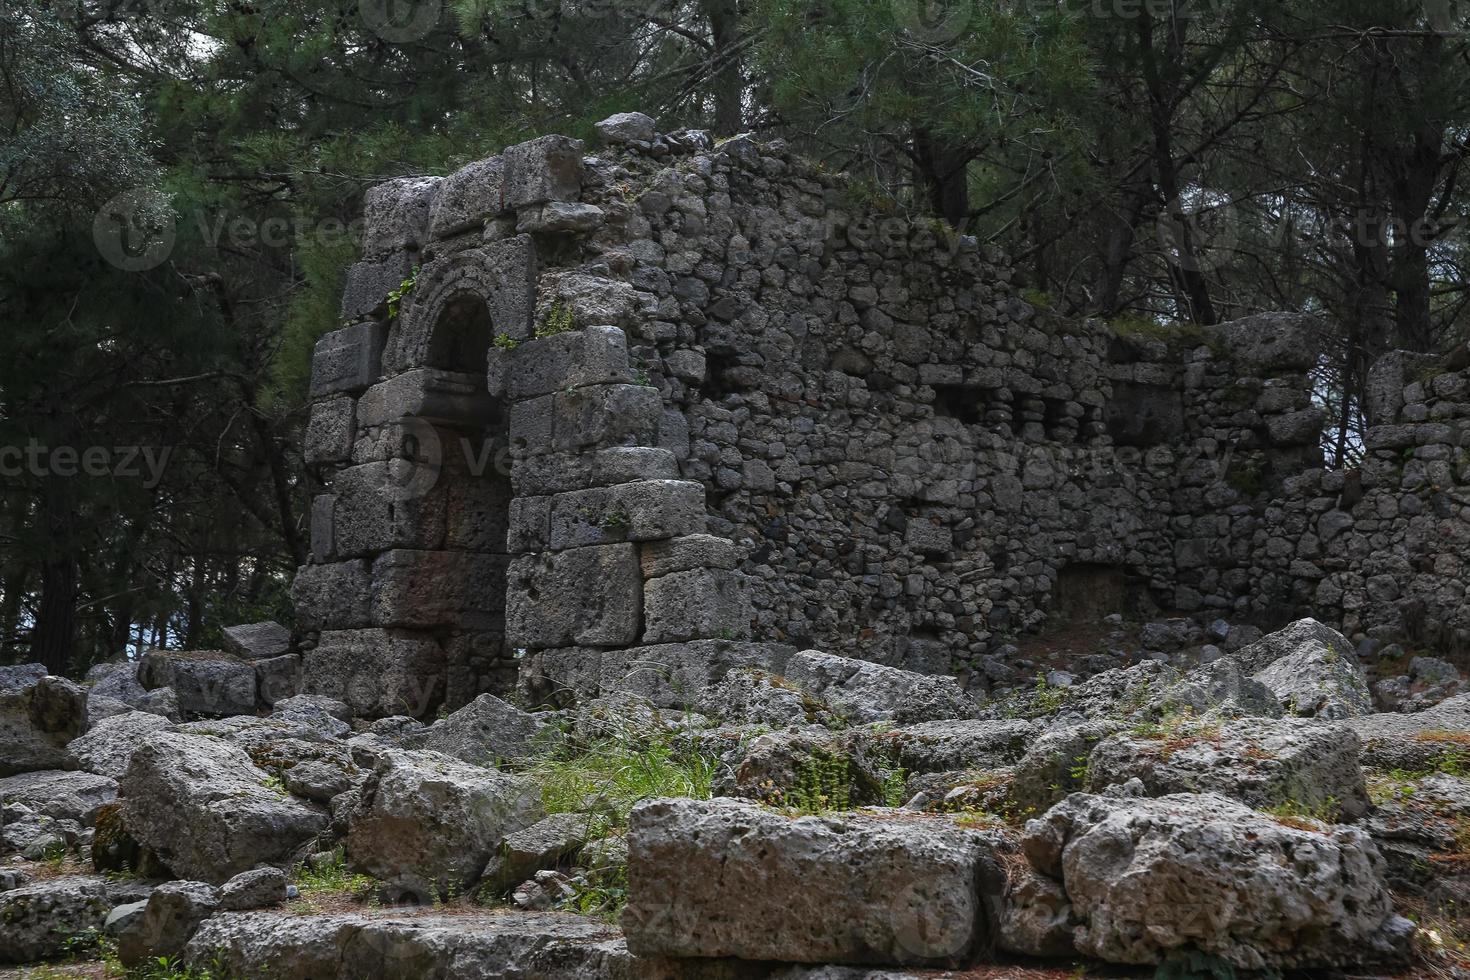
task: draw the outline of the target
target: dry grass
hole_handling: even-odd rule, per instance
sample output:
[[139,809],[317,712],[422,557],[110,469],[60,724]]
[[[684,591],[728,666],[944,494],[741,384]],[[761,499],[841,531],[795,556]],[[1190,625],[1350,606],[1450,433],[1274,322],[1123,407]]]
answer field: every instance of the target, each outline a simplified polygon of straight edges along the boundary
[[1415,741],[1442,744],[1452,744],[1470,747],[1470,732],[1445,730],[1426,730],[1414,734]]

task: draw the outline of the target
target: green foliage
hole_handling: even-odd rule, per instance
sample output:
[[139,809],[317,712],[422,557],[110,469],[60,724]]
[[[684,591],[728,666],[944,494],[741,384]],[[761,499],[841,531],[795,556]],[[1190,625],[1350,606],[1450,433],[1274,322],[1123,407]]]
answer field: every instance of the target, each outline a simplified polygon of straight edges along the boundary
[[420,269],[420,267],[416,266],[411,271],[410,276],[401,282],[399,286],[389,292],[386,298],[387,312],[390,320],[397,318],[402,301],[413,292]]
[[593,812],[602,817],[608,827],[625,827],[632,807],[642,800],[666,797],[709,799],[718,763],[715,758],[675,747],[672,738],[662,734],[646,735],[630,732],[579,745],[567,745],[549,756],[530,762],[524,771],[540,785],[543,804],[548,813]]
[[844,756],[818,749],[798,767],[794,784],[789,788],[780,792],[778,798],[773,801],[796,812],[806,814],[818,814],[852,809],[851,793],[852,779],[849,760]]
[[343,894],[360,900],[368,898],[376,889],[378,883],[370,876],[349,871],[346,865],[345,856],[340,848],[333,853],[332,861],[313,867],[299,865],[293,870],[292,879],[303,898],[309,900],[312,896],[326,894]]
[[571,309],[558,300],[552,304],[543,322],[536,328],[535,337],[539,339],[553,336],[572,330],[574,326],[574,319]]
[[563,909],[579,914],[591,916],[610,922],[616,922],[619,914],[628,901],[628,870],[626,864],[589,873],[587,884],[579,887],[576,893],[562,904]]
[[519,346],[519,341],[511,337],[506,333],[502,332],[496,334],[493,339],[493,343],[496,348],[508,351],[517,349]]
[[1268,807],[1262,807],[1261,812],[1271,816],[1284,825],[1304,830],[1322,830],[1320,825],[1337,823],[1340,813],[1340,801],[1333,796],[1314,804],[1309,805],[1299,800],[1288,798]]

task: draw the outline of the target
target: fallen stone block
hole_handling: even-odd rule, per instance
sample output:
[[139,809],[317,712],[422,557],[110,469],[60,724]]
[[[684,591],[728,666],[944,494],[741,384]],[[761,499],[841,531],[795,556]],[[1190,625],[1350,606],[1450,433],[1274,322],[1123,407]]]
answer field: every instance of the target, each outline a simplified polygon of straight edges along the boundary
[[717,957],[794,962],[959,967],[973,963],[994,941],[1004,875],[985,836],[938,817],[856,814],[794,819],[753,804],[735,801],[653,800],[634,808],[628,837],[630,902],[621,919],[630,951],[639,956]]
[[149,690],[168,687],[176,693],[181,710],[187,713],[216,716],[224,716],[254,713],[257,699],[257,680],[254,666],[222,651],[175,651],[153,650],[145,654],[140,664],[139,677]]
[[1405,954],[1414,925],[1396,917],[1382,877],[1384,861],[1368,834],[1354,828],[1324,824],[1288,825],[1217,794],[1184,794],[1148,799],[1075,794],[1027,825],[1022,846],[1034,869],[1061,882],[1079,923],[1074,936],[1078,953],[1117,963],[1154,964],[1193,950],[1247,970],[1357,966],[1391,961]]
[[246,751],[221,739],[203,735],[164,731],[150,736],[137,748],[119,785],[122,823],[128,834],[155,853],[174,874],[213,883],[222,883],[234,875],[262,864],[289,866],[297,850],[327,827],[326,813],[267,786],[267,774],[253,764]]
[[1359,759],[1359,739],[1349,728],[1302,719],[1244,719],[1219,725],[1187,724],[1168,730],[1144,728],[1119,733],[1099,742],[1086,760],[1085,790],[1096,793],[1136,778],[1150,797],[1190,792],[1215,792],[1258,808],[1287,808],[1306,813],[1319,813],[1333,820],[1355,820],[1366,814],[1370,805]]
[[496,853],[487,864],[481,877],[481,887],[498,896],[541,870],[554,869],[559,862],[572,856],[589,840],[599,820],[588,813],[559,813],[547,817],[530,826],[507,836]]
[[464,890],[474,882],[506,837],[544,817],[538,786],[527,778],[471,765],[437,752],[391,750],[381,753],[376,768],[361,787],[360,798],[350,816],[345,848],[350,866],[378,878],[391,898],[412,897],[427,905],[432,896],[446,897],[451,889]]
[[483,694],[467,705],[421,730],[405,736],[402,743],[405,748],[436,751],[476,765],[493,765],[502,760],[512,760],[548,752],[561,742],[561,731],[544,718],[524,711],[490,694]]
[[979,707],[964,692],[953,677],[921,674],[808,649],[793,656],[781,672],[790,680],[814,695],[822,698],[851,722],[863,724],[881,721],[907,723],[975,717]]
[[0,963],[28,963],[56,957],[67,952],[67,942],[71,937],[101,928],[112,905],[102,878],[80,877],[63,877],[27,884],[0,893]]
[[67,743],[86,732],[89,722],[87,708],[88,693],[84,688],[66,679],[47,675],[46,668],[38,663],[0,668],[0,755],[0,777],[31,771],[65,768],[68,760]]
[[225,650],[244,660],[251,661],[270,659],[287,654],[291,649],[291,635],[287,629],[274,621],[225,627],[222,632]]
[[[183,954],[184,965],[246,980],[362,980],[369,977],[522,977],[546,980],[695,980],[702,974],[678,971],[670,965],[659,965],[665,972],[651,972],[630,956],[615,927],[595,919],[556,913],[521,913],[487,909],[480,913],[447,915],[433,913],[300,915],[287,910],[220,913],[203,922]],[[724,980],[748,980],[738,975]]]
[[83,826],[90,826],[95,820],[98,810],[116,799],[118,786],[115,779],[87,772],[63,771],[37,771],[0,778],[0,800],[7,804],[20,803],[35,812],[54,819],[71,819]]
[[138,968],[161,959],[175,959],[202,922],[221,907],[221,890],[205,882],[177,880],[160,884],[149,896],[142,915],[133,920],[119,935],[117,947],[119,959],[129,968]]
[[1338,632],[1312,619],[1304,618],[1229,655],[1243,671],[1272,691],[1290,715],[1331,719],[1344,719],[1373,713],[1372,700],[1366,677],[1352,644]]
[[241,911],[268,907],[283,904],[288,898],[288,878],[285,872],[279,868],[267,867],[243,872],[229,879],[219,890],[219,908],[225,911]]

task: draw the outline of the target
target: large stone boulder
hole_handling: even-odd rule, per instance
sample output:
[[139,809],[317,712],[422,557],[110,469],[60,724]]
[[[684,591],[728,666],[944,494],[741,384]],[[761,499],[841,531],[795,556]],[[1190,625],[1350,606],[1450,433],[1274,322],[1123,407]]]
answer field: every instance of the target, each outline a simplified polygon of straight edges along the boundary
[[1393,915],[1391,899],[1383,881],[1384,860],[1367,834],[1354,828],[1294,821],[1281,822],[1217,794],[1185,794],[1148,799],[1075,794],[1027,825],[1022,846],[1034,869],[1062,882],[1079,924],[1074,935],[1077,952],[1116,963],[1157,964],[1177,954],[1197,951],[1248,970],[1358,966],[1394,959],[1404,954],[1414,926]]
[[561,861],[576,853],[593,835],[599,819],[588,813],[555,813],[524,829],[507,836],[484,870],[481,887],[492,894],[501,894],[531,877],[539,870],[554,868]]
[[0,892],[0,963],[26,963],[54,957],[66,952],[68,939],[101,927],[112,905],[102,878],[65,877],[36,882]]
[[151,734],[169,727],[171,723],[167,718],[149,712],[129,710],[125,713],[111,716],[98,721],[84,734],[71,742],[68,747],[77,767],[85,771],[118,779],[125,773],[133,752],[139,744]]
[[975,717],[980,709],[953,677],[922,674],[808,649],[793,655],[784,667],[783,675],[801,689],[827,703],[834,712],[857,724],[887,721],[903,724],[950,719]]
[[179,880],[163,883],[153,890],[141,915],[130,921],[118,937],[118,955],[123,964],[130,968],[136,968],[156,959],[177,957],[200,924],[221,907],[221,890],[204,882]]
[[483,765],[545,753],[561,742],[561,732],[544,717],[526,712],[490,694],[483,694],[469,704],[422,730],[406,737],[402,742],[405,748],[437,751],[477,765]]
[[544,816],[537,785],[526,778],[476,766],[437,752],[389,750],[382,753],[375,769],[360,788],[360,796],[350,816],[345,847],[350,866],[385,882],[391,897],[412,896],[424,901],[471,885],[507,836],[534,823]]
[[755,668],[738,668],[729,672],[722,680],[700,693],[695,705],[701,713],[733,723],[782,727],[793,725],[825,725],[836,727],[840,722],[824,701],[806,692],[786,678]]
[[969,964],[993,944],[1004,877],[987,837],[938,817],[890,813],[792,818],[749,803],[727,800],[698,801],[680,799],[647,801],[633,809],[628,840],[630,901],[621,919],[630,951],[639,956],[720,957],[791,962],[960,966]]
[[87,690],[69,680],[49,675],[40,663],[0,668],[0,777],[31,771],[63,768],[68,764],[67,743],[86,731],[88,725]]
[[1466,734],[1470,732],[1470,693],[1448,699],[1422,712],[1412,714],[1382,713],[1349,719],[1345,724],[1357,732],[1363,742],[1363,765],[1384,770],[1423,771],[1443,767],[1450,756],[1463,756],[1466,751]]
[[[182,956],[183,964],[215,975],[248,980],[360,980],[364,978],[521,978],[543,980],[672,980],[702,976],[699,972],[634,961],[610,924],[591,918],[553,913],[519,913],[488,909],[447,914],[338,914],[302,915],[287,911],[218,913],[201,924]],[[728,980],[746,980],[746,975],[722,974]]]
[[1114,735],[1098,743],[1087,758],[1085,789],[1094,793],[1138,778],[1150,797],[1190,792],[1218,793],[1259,808],[1279,808],[1351,821],[1363,816],[1370,806],[1359,758],[1359,739],[1349,728],[1304,719],[1243,719],[1218,725],[1187,724],[1171,729],[1136,729]]
[[86,827],[93,823],[100,808],[114,801],[117,797],[118,783],[112,778],[87,772],[67,771],[39,771],[0,778],[0,803],[21,803],[36,813],[55,819],[70,819]]
[[1268,688],[1290,715],[1331,719],[1341,719],[1371,714],[1373,710],[1371,694],[1364,671],[1353,646],[1343,635],[1313,619],[1302,619],[1229,655],[1242,671]]
[[257,675],[253,665],[223,651],[175,651],[153,650],[145,654],[139,666],[139,678],[148,690],[170,688],[176,693],[181,711],[191,714],[217,716],[246,714],[255,711],[257,697]]
[[913,773],[931,773],[964,770],[990,770],[1011,766],[1020,760],[1030,745],[1044,730],[1036,721],[1018,720],[964,720],[928,722],[895,729],[875,736],[875,742],[889,752],[906,771]]
[[231,626],[223,629],[223,645],[227,651],[244,660],[255,661],[277,658],[289,654],[291,647],[291,637],[288,629],[273,621]]
[[160,732],[149,737],[134,753],[120,786],[122,823],[128,834],[152,851],[176,875],[218,884],[260,864],[287,866],[308,842],[327,827],[326,813],[267,785],[268,774],[253,764],[245,750],[218,738],[179,732]]
[[1087,778],[1088,759],[1093,749],[1100,741],[1128,728],[1124,722],[1104,719],[1073,726],[1060,727],[1042,734],[1032,740],[1024,755],[1014,768],[1008,794],[1012,809],[1019,816],[1027,817],[1042,813],[1071,793],[1083,790]]

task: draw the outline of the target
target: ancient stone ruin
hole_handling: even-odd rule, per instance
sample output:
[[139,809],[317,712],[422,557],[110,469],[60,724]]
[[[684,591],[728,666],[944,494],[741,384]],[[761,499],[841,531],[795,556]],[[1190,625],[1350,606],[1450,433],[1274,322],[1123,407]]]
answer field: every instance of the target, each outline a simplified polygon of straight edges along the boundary
[[[1456,923],[1470,893],[1470,694],[1454,661],[1470,644],[1470,351],[1432,360],[1394,354],[1376,367],[1361,468],[1322,468],[1323,413],[1312,398],[1320,329],[1311,317],[1271,313],[1205,329],[1067,321],[1017,291],[1003,258],[924,220],[905,218],[772,143],[655,131],[652,119],[631,113],[604,122],[598,147],[547,135],[443,177],[391,180],[368,192],[362,259],[348,270],[341,326],[316,346],[306,457],[323,486],[312,507],[312,559],[295,578],[296,633],[265,623],[228,629],[225,651],[164,651],[95,669],[84,687],[30,666],[0,669],[1,964],[95,948],[133,968],[165,958],[216,977],[905,978],[911,969],[1109,965],[1177,976],[1335,968],[1371,975],[1468,975]],[[1096,629],[1097,645],[1060,664],[1035,654],[1034,637],[1065,626]]]

